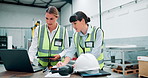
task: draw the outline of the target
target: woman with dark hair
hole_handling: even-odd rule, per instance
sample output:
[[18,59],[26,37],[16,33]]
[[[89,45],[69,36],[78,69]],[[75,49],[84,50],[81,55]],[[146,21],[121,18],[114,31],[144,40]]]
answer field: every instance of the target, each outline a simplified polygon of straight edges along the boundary
[[59,62],[58,61],[57,66],[63,66],[67,64],[70,60],[71,59],[72,59],[74,54],[76,54],[77,58],[80,54],[85,53],[90,53],[94,55],[98,61],[99,65],[100,65],[100,69],[102,69],[104,65],[104,61],[102,60],[104,60],[103,51],[103,31],[98,27],[92,26],[87,23],[90,22],[90,18],[84,13],[81,11],[79,11],[77,12],[70,17],[69,21],[72,23],[73,27],[76,31],[73,36],[72,42],[70,47],[65,51],[67,51],[66,53],[64,62]]

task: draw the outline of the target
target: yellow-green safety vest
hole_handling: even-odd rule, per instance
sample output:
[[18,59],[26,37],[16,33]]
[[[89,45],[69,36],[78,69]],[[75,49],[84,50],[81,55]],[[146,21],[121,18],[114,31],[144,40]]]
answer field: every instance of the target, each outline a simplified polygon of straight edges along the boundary
[[[46,24],[44,25],[40,27],[38,33],[39,31],[38,38],[38,51],[37,56],[40,57],[44,57],[53,56],[57,54],[58,54],[63,51],[64,47],[64,42],[65,32],[66,32],[65,28],[60,26],[59,24],[57,30],[55,33],[51,42],[50,44],[50,38],[48,34],[48,29]],[[53,61],[46,58],[38,58],[38,62],[43,66],[48,66],[48,64],[52,65],[52,66],[56,65],[58,61]]]
[[[91,53],[91,52],[93,48],[93,47],[87,47],[86,44],[87,42],[95,42],[96,40],[96,33],[98,29],[101,29],[99,28],[93,27],[93,30],[91,34],[88,34],[88,36],[86,40],[85,39],[85,44],[84,48],[85,52],[87,52]],[[77,53],[76,53],[78,56],[84,52],[83,49],[80,45],[81,36],[77,33],[79,32],[75,32],[74,37],[75,40],[74,41],[75,44],[77,49]],[[104,32],[102,38],[101,52],[100,56],[97,58],[98,62],[100,66],[100,69],[102,69],[104,65],[104,53],[103,55],[104,42],[103,43],[104,39]],[[101,28],[102,32],[103,32],[103,31]],[[94,43],[93,44],[94,47]]]

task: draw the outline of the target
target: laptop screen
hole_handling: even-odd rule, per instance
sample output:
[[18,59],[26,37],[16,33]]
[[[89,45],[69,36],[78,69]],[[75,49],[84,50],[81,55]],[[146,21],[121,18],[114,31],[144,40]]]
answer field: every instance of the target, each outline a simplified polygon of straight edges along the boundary
[[34,72],[30,62],[27,50],[23,50],[13,49],[0,49],[0,56],[4,64],[6,70],[10,71],[14,71],[29,72]]

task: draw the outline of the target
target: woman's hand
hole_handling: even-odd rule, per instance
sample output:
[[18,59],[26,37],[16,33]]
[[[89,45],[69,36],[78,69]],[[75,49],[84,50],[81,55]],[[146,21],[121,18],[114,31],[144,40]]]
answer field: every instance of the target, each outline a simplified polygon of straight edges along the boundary
[[50,59],[54,61],[55,61],[61,58],[60,55],[59,56],[58,54],[53,57],[55,58],[48,58]]
[[65,57],[65,58],[64,62],[61,62],[61,61],[56,64],[57,68],[58,67],[64,66],[69,63],[70,59],[70,57]]
[[60,61],[56,64],[57,67],[61,67],[66,65],[66,64]]

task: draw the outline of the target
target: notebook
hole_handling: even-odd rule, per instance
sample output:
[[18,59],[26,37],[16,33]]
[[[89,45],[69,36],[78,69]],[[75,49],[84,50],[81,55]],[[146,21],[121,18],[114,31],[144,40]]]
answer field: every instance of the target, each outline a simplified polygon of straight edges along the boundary
[[43,67],[36,66],[32,66],[30,62],[30,61],[27,50],[24,50],[20,49],[22,50],[14,49],[0,49],[0,56],[3,62],[4,66],[7,71],[12,71],[27,72],[33,72],[31,73],[43,70]]

